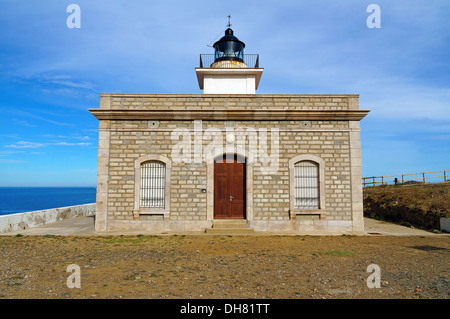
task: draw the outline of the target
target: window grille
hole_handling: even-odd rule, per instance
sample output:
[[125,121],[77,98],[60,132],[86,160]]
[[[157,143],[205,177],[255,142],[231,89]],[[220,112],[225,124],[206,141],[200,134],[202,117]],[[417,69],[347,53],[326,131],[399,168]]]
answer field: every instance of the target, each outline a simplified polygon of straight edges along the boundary
[[311,161],[301,161],[294,164],[295,194],[295,209],[320,209],[319,178],[319,164]]
[[165,163],[158,161],[148,161],[141,164],[140,206],[142,208],[165,208],[165,195],[166,173],[166,168]]

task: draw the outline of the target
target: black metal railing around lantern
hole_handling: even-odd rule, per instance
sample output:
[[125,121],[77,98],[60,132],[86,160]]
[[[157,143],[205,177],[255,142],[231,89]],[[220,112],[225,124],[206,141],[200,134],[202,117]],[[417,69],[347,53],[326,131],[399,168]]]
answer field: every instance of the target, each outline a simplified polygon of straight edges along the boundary
[[[215,54],[200,54],[200,68],[212,68],[210,67],[217,68],[259,68],[259,54],[243,54],[239,59],[227,58],[222,58],[218,59]],[[245,64],[239,63],[235,63],[237,61],[242,62]],[[214,63],[219,61],[221,63]]]

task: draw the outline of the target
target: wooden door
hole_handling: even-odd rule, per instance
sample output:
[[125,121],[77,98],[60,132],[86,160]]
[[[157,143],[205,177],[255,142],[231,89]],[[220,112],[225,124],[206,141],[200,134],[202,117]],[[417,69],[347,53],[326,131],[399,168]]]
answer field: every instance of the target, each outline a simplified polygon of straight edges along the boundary
[[245,219],[245,163],[237,158],[237,156],[231,159],[224,156],[215,160],[214,167],[214,218],[221,219],[229,218],[232,219]]

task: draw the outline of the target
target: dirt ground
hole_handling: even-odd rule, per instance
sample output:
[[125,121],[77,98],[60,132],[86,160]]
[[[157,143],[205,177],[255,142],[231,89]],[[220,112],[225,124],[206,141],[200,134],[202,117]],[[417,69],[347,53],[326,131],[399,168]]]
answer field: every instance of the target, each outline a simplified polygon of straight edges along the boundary
[[[0,298],[64,298],[100,298],[203,299],[209,298],[284,299],[299,298],[303,299],[346,298],[413,299],[417,298],[448,299],[450,291],[449,270],[449,259],[450,237],[446,235],[437,236],[209,236],[118,236],[112,237],[22,236],[10,236],[0,237]],[[368,288],[366,279],[373,274],[366,269],[372,264],[379,265],[381,273],[381,288]],[[72,273],[66,270],[71,263],[80,266],[80,288],[68,288],[67,279]]]

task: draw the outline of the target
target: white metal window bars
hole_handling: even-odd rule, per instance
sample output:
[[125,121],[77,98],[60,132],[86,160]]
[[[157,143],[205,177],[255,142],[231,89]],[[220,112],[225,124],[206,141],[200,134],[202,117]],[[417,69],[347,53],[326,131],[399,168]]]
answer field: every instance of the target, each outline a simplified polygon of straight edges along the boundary
[[141,164],[140,205],[141,208],[165,208],[165,197],[166,175],[166,164],[160,161],[153,160],[147,161]]
[[295,191],[295,209],[320,209],[320,199],[319,176],[319,164],[315,162],[311,161],[301,161],[294,164],[294,177],[295,183],[294,187]]

